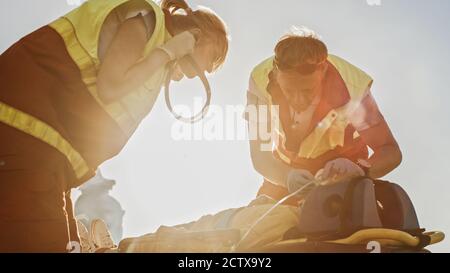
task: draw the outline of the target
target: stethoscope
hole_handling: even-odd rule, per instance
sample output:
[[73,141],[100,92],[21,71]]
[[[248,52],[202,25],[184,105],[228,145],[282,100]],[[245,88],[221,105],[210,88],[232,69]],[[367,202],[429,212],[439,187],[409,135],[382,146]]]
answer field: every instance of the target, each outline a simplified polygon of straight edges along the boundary
[[[203,119],[207,115],[211,101],[211,88],[209,83],[204,72],[197,63],[192,55],[188,55],[183,57],[186,61],[190,63],[203,84],[206,95],[206,101],[201,111],[198,113],[190,117],[186,117],[176,113],[173,108],[170,98],[170,85],[176,66],[176,60],[168,64],[168,72],[165,79],[165,99],[166,105],[168,109],[171,113],[175,119],[187,123],[195,123]],[[166,26],[170,34],[173,36],[173,28],[172,23],[170,19],[170,12],[164,9]],[[195,17],[191,16],[193,17],[195,21]],[[191,13],[187,14],[190,15]]]
[[203,84],[206,95],[206,101],[201,111],[194,115],[190,117],[185,117],[176,113],[173,109],[172,104],[170,100],[170,85],[173,74],[175,70],[176,61],[172,62],[169,66],[169,71],[166,77],[165,84],[165,99],[166,105],[168,109],[171,113],[175,119],[187,123],[195,123],[201,120],[207,115],[208,111],[211,101],[211,88],[208,80],[207,79],[205,74],[200,68],[192,56],[189,55],[184,57],[193,67]]

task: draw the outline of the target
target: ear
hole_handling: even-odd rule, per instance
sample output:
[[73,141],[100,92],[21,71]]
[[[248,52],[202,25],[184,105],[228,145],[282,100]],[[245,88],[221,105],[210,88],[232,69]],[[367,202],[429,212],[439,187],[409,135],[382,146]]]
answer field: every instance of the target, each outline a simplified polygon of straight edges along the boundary
[[276,67],[275,67],[272,72],[273,74],[272,73],[273,78],[277,81],[279,80],[280,72]]

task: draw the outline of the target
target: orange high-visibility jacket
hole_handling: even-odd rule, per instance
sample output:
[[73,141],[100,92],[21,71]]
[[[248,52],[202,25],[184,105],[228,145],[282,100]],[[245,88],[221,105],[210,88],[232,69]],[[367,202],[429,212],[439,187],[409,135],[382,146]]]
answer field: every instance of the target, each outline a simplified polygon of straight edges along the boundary
[[266,60],[257,66],[252,73],[252,79],[257,87],[248,90],[269,106],[278,105],[279,112],[271,111],[272,119],[277,118],[280,122],[274,124],[278,128],[274,128],[277,134],[277,138],[273,139],[275,156],[293,167],[307,169],[314,173],[328,161],[338,157],[345,157],[352,158],[363,155],[357,158],[364,158],[367,151],[366,145],[362,142],[360,137],[351,124],[351,118],[353,113],[361,103],[373,81],[366,73],[344,60],[334,55],[329,55],[328,60],[329,68],[325,77],[323,91],[320,102],[313,116],[308,132],[304,138],[300,139],[294,135],[292,128],[289,105],[282,93],[280,88],[272,76],[273,64],[273,57]]

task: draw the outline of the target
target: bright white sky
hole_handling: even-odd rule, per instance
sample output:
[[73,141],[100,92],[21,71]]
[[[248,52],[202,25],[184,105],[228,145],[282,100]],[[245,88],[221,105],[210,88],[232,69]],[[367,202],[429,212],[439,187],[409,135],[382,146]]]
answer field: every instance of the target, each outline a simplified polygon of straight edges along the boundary
[[[317,31],[328,45],[330,52],[345,58],[362,68],[374,77],[373,93],[400,144],[404,154],[404,163],[387,178],[400,184],[408,191],[415,204],[422,227],[443,230],[450,234],[450,220],[448,214],[450,186],[449,176],[450,134],[450,93],[447,89],[450,85],[449,26],[450,1],[444,0],[409,0],[381,1],[381,6],[369,6],[365,0],[225,0],[189,0],[193,7],[198,4],[211,7],[221,15],[228,24],[232,38],[229,58],[221,71],[209,78],[214,89],[213,103],[222,106],[244,104],[249,74],[253,66],[271,54],[277,39],[293,25],[305,25]],[[217,212],[223,209],[245,205],[254,197],[262,178],[253,170],[247,141],[175,141],[170,137],[173,121],[165,106],[161,95],[154,109],[120,155],[102,166],[103,174],[118,181],[112,193],[119,200],[126,211],[124,222],[124,236],[136,236],[154,231],[160,225],[171,225],[193,220],[204,214]],[[74,8],[64,0],[17,0],[0,2],[0,53],[19,38]],[[179,85],[177,90],[184,86],[184,94],[178,94],[177,102],[186,101],[198,92],[189,90],[193,83]],[[448,241],[430,249],[449,252],[450,245]]]

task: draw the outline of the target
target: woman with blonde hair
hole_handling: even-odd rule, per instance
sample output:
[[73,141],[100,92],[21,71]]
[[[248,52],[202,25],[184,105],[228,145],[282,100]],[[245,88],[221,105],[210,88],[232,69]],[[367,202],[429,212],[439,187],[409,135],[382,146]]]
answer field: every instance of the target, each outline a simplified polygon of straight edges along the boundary
[[184,0],[163,0],[159,5],[150,0],[88,0],[84,4],[62,17],[22,38],[0,56],[0,79],[2,86],[0,99],[0,252],[65,252],[69,241],[78,241],[70,198],[70,190],[91,178],[100,164],[118,154],[144,118],[151,110],[162,86],[173,80],[214,72],[223,64],[228,50],[228,43],[226,26],[219,16],[207,8],[192,10]]

